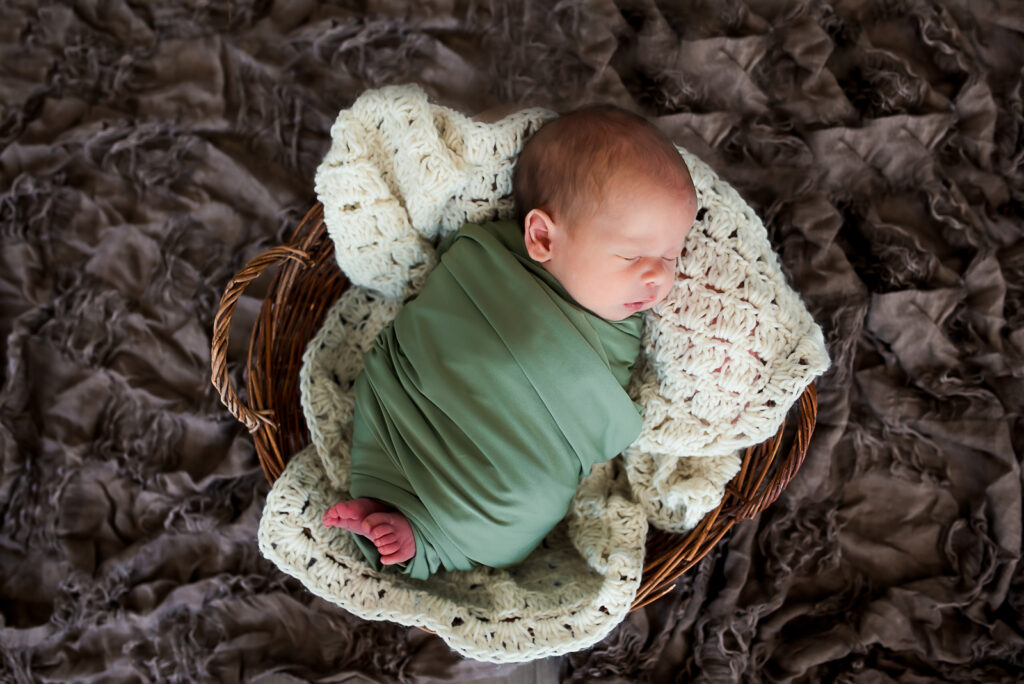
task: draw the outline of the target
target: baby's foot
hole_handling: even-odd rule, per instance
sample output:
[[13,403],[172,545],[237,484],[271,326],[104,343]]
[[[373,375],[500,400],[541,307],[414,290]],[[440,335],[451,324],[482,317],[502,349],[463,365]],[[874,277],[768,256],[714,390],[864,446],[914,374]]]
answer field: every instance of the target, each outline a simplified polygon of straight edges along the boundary
[[409,523],[405,516],[397,512],[377,512],[366,516],[363,522],[363,534],[373,542],[381,556],[381,564],[388,565],[399,563],[409,560],[415,555],[416,546],[413,532]]
[[363,530],[364,519],[369,515],[388,510],[386,505],[374,499],[364,497],[347,501],[337,502],[324,513],[322,520],[325,527],[340,527],[351,532],[366,536]]

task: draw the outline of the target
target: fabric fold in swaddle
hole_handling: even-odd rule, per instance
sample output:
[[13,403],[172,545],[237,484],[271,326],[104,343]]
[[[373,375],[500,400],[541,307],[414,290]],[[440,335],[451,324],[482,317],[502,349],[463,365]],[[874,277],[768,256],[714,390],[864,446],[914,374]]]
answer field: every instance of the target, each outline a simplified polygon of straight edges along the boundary
[[[580,479],[596,463],[613,457],[634,441],[642,426],[639,412],[624,390],[640,348],[642,319],[638,314],[620,322],[605,321],[575,304],[554,278],[527,256],[518,225],[506,220],[481,226],[469,224],[441,244],[441,260],[421,291],[378,336],[356,383],[356,406],[350,492],[353,497],[370,496],[395,506],[408,518],[416,536],[417,554],[403,569],[414,578],[424,578],[440,569],[468,569],[477,564],[503,568],[523,560],[565,514]],[[370,562],[378,563],[376,549],[364,537],[355,537]]]

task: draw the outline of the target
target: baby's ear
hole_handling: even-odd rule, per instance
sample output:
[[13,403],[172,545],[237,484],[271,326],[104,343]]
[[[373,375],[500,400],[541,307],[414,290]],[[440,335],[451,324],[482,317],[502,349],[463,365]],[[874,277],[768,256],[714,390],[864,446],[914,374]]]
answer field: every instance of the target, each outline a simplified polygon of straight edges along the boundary
[[553,233],[557,228],[547,213],[539,209],[533,209],[524,217],[524,241],[527,252],[534,261],[545,262],[551,258]]

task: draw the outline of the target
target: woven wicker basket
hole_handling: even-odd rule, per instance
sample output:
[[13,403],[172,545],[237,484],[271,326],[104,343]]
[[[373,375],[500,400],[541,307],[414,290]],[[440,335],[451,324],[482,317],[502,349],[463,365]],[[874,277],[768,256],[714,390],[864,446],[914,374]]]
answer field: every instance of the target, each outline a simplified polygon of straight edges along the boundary
[[[275,247],[249,262],[228,284],[215,319],[211,353],[212,381],[227,409],[251,431],[261,466],[271,484],[282,474],[290,456],[311,443],[299,400],[299,370],[306,345],[316,332],[322,320],[348,282],[334,260],[334,244],[327,234],[320,203],[307,213],[287,245]],[[796,429],[786,432],[784,423],[774,437],[746,451],[740,471],[728,486],[721,504],[705,516],[697,527],[685,536],[652,529],[647,541],[647,556],[642,581],[631,610],[636,610],[671,591],[674,581],[698,562],[737,522],[757,515],[778,498],[801,466],[817,419],[816,386],[811,383],[790,413],[796,413]],[[242,403],[231,384],[227,368],[228,333],[236,303],[246,286],[270,267],[281,264],[267,293],[251,335],[246,366],[248,405]],[[784,455],[780,455],[784,435],[790,444]]]

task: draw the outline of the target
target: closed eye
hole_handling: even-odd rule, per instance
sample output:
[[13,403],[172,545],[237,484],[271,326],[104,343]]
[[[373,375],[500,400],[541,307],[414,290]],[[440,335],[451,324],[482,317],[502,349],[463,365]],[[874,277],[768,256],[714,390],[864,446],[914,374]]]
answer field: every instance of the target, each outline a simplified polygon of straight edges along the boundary
[[[631,257],[620,255],[615,255],[622,259],[631,263],[635,263],[644,257],[639,256]],[[671,257],[661,257],[662,260],[670,264],[674,264],[677,258],[675,255]]]

